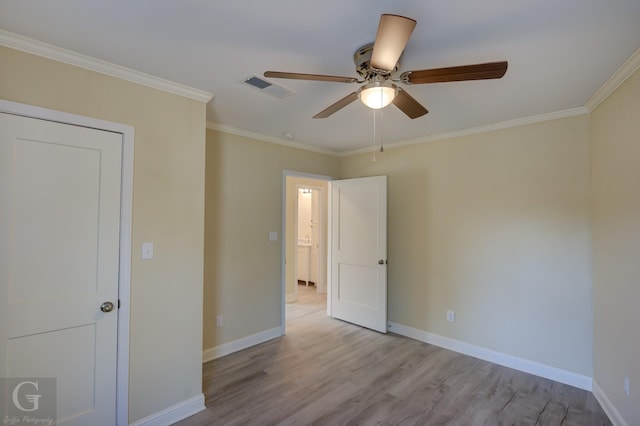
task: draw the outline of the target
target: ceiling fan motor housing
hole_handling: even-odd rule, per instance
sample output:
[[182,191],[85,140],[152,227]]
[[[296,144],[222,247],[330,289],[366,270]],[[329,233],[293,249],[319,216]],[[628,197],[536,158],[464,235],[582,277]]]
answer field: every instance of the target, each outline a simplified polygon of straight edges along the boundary
[[354,61],[357,73],[365,80],[370,80],[377,76],[386,76],[397,72],[400,66],[400,61],[397,62],[393,70],[389,72],[372,68],[370,64],[374,43],[368,43],[357,50],[354,54]]

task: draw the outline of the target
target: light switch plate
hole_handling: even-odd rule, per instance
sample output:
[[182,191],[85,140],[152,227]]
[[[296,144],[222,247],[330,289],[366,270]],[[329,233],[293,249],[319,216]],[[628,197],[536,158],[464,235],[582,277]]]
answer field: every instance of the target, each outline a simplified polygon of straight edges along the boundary
[[142,244],[142,259],[145,260],[153,259],[154,255],[153,250],[153,243],[149,242],[145,242],[143,243]]
[[273,242],[278,240],[278,233],[274,231],[270,231],[272,232],[269,232],[269,241],[271,241]]

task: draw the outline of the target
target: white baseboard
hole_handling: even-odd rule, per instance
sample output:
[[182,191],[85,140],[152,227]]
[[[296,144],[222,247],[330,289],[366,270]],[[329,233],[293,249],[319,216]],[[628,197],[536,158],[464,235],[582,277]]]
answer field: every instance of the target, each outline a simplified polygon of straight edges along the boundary
[[167,408],[161,411],[131,423],[130,426],[168,426],[173,424],[197,413],[205,409],[205,401],[203,393],[192,398]]
[[533,361],[527,360],[446,337],[431,333],[393,322],[389,322],[388,329],[391,332],[460,353],[468,355],[494,363],[569,385],[588,391],[592,391],[592,378],[590,377],[553,367]]
[[613,424],[615,426],[628,426],[627,422],[624,419],[615,406],[610,400],[606,394],[594,379],[593,381],[593,394]]
[[282,327],[277,327],[242,338],[235,341],[229,342],[215,347],[209,348],[203,351],[203,363],[213,360],[267,341],[282,336]]

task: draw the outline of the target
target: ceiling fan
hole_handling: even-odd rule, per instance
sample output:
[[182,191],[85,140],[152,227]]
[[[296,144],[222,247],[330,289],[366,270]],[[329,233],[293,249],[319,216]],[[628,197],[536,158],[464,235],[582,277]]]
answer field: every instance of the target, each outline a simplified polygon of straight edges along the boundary
[[312,118],[326,118],[360,98],[363,103],[373,109],[380,109],[392,103],[413,120],[428,113],[427,109],[395,83],[402,83],[407,85],[446,82],[489,79],[497,79],[503,77],[507,69],[507,61],[403,72],[398,79],[392,77],[399,69],[399,60],[416,25],[416,20],[398,15],[382,14],[380,20],[375,41],[362,47],[355,52],[354,57],[357,72],[361,78],[273,71],[266,71],[263,77],[349,83],[366,83],[355,91],[336,102],[317,114]]

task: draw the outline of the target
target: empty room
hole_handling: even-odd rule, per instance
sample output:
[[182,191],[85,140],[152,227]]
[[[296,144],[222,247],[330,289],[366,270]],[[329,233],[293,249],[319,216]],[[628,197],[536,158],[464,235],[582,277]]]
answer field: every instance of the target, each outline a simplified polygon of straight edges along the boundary
[[478,425],[511,424],[640,425],[640,310],[640,192],[640,4],[637,0],[499,1],[386,1],[263,2],[79,1],[33,2],[6,0],[0,3],[0,378],[3,419],[53,419],[63,425],[355,424]]

